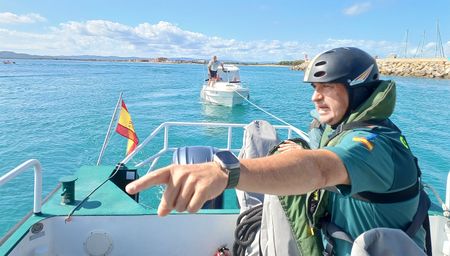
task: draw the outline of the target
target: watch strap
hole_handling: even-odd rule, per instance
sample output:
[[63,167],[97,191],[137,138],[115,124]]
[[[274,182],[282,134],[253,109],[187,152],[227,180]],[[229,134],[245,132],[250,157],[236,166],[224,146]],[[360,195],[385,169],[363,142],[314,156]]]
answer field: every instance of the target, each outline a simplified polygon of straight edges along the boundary
[[240,167],[236,168],[230,169],[226,169],[226,170],[228,174],[228,180],[227,184],[226,189],[235,188],[237,185],[239,181],[240,175]]

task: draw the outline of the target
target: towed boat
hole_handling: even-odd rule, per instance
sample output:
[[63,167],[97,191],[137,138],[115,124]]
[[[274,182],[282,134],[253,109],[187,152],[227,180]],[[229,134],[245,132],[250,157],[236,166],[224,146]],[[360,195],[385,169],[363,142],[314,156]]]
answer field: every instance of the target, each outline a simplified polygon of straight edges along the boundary
[[[163,218],[157,217],[156,206],[161,196],[162,188],[155,187],[140,194],[131,196],[124,192],[125,185],[138,178],[138,171],[152,171],[161,162],[190,163],[209,160],[215,150],[229,150],[237,153],[241,135],[247,124],[220,123],[167,122],[160,125],[130,154],[117,165],[82,166],[74,176],[62,177],[59,184],[46,198],[42,200],[42,173],[47,167],[42,167],[38,160],[32,158],[0,177],[0,186],[27,171],[34,168],[34,199],[33,210],[0,240],[0,255],[221,255],[220,251],[233,246],[236,223],[239,213],[235,190],[226,190],[221,196],[206,204],[197,214],[175,213]],[[450,255],[450,228],[448,217],[436,212],[430,212],[431,235],[434,255]],[[306,134],[297,128],[286,125],[274,126],[280,138],[301,137],[307,139]],[[222,139],[215,145],[189,145],[189,138],[194,138],[198,141],[207,142],[211,136]],[[130,162],[138,153],[141,158],[145,148],[155,153],[131,166]],[[173,145],[173,136],[181,136],[189,134],[188,138],[181,140],[185,145]],[[450,174],[447,183],[447,200],[443,207],[448,210],[450,203]]]
[[210,78],[206,79],[205,83],[203,84],[202,89],[200,94],[202,101],[213,104],[227,106],[231,107],[235,105],[242,104],[245,100],[249,98],[249,88],[242,85],[239,72],[239,68],[234,65],[228,65],[228,64],[223,67],[219,67],[217,81],[210,81],[209,82]]

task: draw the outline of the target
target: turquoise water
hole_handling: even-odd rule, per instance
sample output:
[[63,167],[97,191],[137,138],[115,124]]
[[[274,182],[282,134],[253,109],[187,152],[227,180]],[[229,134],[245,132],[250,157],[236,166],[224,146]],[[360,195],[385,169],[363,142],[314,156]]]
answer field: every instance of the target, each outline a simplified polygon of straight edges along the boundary
[[[124,92],[124,99],[130,112],[138,135],[141,141],[163,121],[199,121],[248,123],[255,119],[265,119],[274,124],[280,123],[248,104],[233,108],[205,105],[200,102],[199,93],[205,74],[205,67],[200,65],[168,65],[162,64],[62,61],[16,60],[16,65],[0,65],[0,174],[4,174],[27,159],[34,158],[39,159],[43,167],[43,194],[47,195],[54,187],[60,177],[74,173],[81,165],[95,165],[115,105],[120,92]],[[447,173],[450,169],[450,134],[447,130],[450,120],[450,80],[440,80],[392,77],[398,82],[398,100],[395,113],[392,118],[404,132],[413,151],[419,159],[425,181],[435,187],[443,198]],[[309,121],[308,113],[312,106],[310,100],[312,88],[301,83],[303,73],[283,67],[268,67],[242,66],[241,78],[250,88],[252,101],[291,124],[303,129],[307,128]],[[14,223],[32,209],[33,195],[33,171],[28,171],[0,188],[0,234],[4,234]],[[126,139],[114,134],[102,163],[113,165],[124,157]],[[137,158],[144,159],[143,153]],[[185,141],[177,141],[181,146]]]

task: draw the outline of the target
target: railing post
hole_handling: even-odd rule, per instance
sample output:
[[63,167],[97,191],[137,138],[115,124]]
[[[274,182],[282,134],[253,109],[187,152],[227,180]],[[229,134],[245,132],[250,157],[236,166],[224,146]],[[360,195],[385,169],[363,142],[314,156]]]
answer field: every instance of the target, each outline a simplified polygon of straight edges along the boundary
[[446,186],[446,196],[445,200],[446,200],[445,202],[447,209],[450,209],[450,171],[448,174]]
[[39,161],[35,159],[30,159],[21,164],[1,177],[0,178],[0,187],[6,183],[20,174],[31,167],[35,168],[34,169],[34,199],[33,214],[37,214],[41,213],[42,195],[42,169],[41,165]]
[[227,150],[230,150],[231,149],[232,135],[232,127],[228,127],[228,133],[227,146]]
[[171,126],[167,125],[169,126],[165,126],[164,133],[164,149],[167,149],[168,147],[168,143],[169,131],[169,127]]
[[42,197],[42,169],[41,165],[39,161],[35,159],[33,159],[34,169],[34,205],[33,209],[34,214],[38,214],[41,213]]

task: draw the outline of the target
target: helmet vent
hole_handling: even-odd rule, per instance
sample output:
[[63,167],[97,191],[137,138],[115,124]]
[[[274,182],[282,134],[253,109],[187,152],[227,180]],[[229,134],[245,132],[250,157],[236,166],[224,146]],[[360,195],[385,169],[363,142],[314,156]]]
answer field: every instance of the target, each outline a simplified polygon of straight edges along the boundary
[[320,71],[315,73],[314,72],[314,77],[322,77],[326,75],[326,72],[324,71]]
[[315,62],[315,66],[322,66],[326,64],[328,62],[324,61],[320,61],[316,63]]

